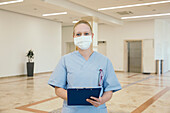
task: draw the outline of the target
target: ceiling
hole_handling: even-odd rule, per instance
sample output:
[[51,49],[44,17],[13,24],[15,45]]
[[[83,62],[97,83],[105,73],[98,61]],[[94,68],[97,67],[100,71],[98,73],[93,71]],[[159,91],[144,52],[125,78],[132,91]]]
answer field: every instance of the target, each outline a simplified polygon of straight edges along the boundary
[[[163,13],[170,13],[170,3],[166,3],[154,5],[143,6],[128,8],[116,9],[110,10],[98,11],[98,8],[112,7],[117,6],[129,5],[134,4],[146,3],[160,1],[164,1],[162,0],[64,0],[70,2],[76,4],[74,5],[82,6],[87,9],[89,9],[96,12],[100,15],[107,15],[118,20],[125,21],[132,21],[143,20],[159,18],[163,18],[170,19],[170,16],[158,17],[143,18],[139,19],[122,20],[119,18],[123,17],[132,16],[147,15]],[[0,5],[0,9],[14,12],[27,15],[38,17],[48,19],[54,21],[62,22],[63,24],[63,26],[71,25],[73,24],[72,21],[81,19],[83,17],[90,16],[85,13],[81,12],[81,8],[78,12],[74,10],[71,10],[75,8],[70,9],[66,7],[62,7],[61,5],[57,5],[51,4],[47,2],[44,2],[44,0],[24,0],[24,2],[11,4],[5,5]],[[56,13],[58,12],[66,12],[69,14],[63,15],[59,15],[53,16],[43,17],[42,14],[51,13]],[[99,23],[104,23],[106,22],[99,18]],[[11,0],[0,0],[0,2],[9,1],[13,1]]]
[[[165,3],[161,4],[154,5],[142,6],[129,8],[115,9],[112,10],[98,11],[108,15],[115,17],[119,19],[122,17],[130,16],[147,15],[163,13],[170,13],[170,3]],[[73,2],[87,7],[96,10],[99,8],[111,7],[120,6],[135,4],[147,3],[160,1],[164,1],[166,0],[69,0]],[[116,12],[122,12],[125,11],[132,12],[132,14],[129,14],[121,15]],[[97,1],[97,3],[95,2]]]

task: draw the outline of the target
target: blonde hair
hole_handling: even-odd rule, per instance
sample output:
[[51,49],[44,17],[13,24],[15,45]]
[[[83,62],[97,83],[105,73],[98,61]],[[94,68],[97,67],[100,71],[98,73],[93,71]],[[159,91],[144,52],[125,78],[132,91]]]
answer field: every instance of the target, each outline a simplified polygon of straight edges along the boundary
[[80,24],[85,24],[89,26],[91,31],[91,33],[93,33],[91,25],[85,20],[81,20],[79,21],[74,25],[73,30],[73,37],[75,33],[75,27]]

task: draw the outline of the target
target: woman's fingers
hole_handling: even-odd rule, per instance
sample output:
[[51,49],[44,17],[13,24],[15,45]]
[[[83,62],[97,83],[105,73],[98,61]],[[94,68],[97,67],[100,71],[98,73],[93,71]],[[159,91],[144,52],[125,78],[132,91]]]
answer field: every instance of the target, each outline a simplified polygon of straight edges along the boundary
[[90,103],[94,106],[96,107],[100,106],[100,102],[94,101],[90,99],[86,99],[86,101]]
[[[86,101],[90,103],[94,106],[97,107],[101,105],[102,104],[102,100],[100,96],[99,98],[94,97],[90,97],[91,99],[86,99]],[[91,100],[92,98],[94,100]]]
[[100,99],[95,97],[89,97],[92,99],[97,100],[95,101],[100,102]]

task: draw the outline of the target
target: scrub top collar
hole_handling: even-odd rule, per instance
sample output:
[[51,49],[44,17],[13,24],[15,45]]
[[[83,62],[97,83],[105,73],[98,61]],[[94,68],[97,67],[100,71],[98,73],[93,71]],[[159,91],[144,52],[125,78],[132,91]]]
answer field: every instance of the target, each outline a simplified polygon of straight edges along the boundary
[[78,55],[84,60],[87,62],[91,59],[92,59],[93,55],[94,57],[95,51],[93,51],[93,52],[88,59],[87,61],[81,54],[80,54],[78,50],[76,51],[77,55]]

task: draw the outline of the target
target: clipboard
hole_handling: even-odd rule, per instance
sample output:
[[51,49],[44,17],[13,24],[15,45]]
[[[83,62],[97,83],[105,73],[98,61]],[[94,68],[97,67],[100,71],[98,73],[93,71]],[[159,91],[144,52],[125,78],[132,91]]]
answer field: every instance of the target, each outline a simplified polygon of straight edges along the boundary
[[102,88],[70,88],[72,89],[67,89],[67,104],[70,106],[74,106],[81,105],[86,106],[90,106],[93,105],[85,100],[88,99],[92,96],[98,98],[99,98],[100,93],[101,89]]

